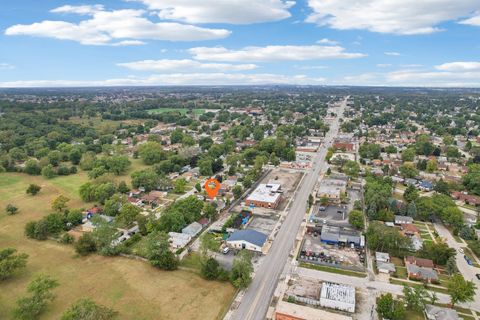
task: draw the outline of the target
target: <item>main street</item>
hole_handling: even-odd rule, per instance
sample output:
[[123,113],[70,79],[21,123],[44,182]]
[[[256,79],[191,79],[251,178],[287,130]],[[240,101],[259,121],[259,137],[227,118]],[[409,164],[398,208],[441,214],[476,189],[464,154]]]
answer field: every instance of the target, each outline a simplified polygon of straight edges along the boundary
[[458,269],[465,279],[474,282],[477,287],[476,293],[473,302],[463,304],[466,306],[480,311],[480,280],[476,278],[476,274],[480,273],[480,269],[476,268],[473,266],[468,265],[464,257],[464,254],[459,251],[460,248],[464,248],[466,246],[457,242],[445,226],[439,222],[435,222],[434,225],[435,228],[440,237],[444,238],[449,247],[455,249],[456,253],[456,260]]
[[337,115],[334,120],[330,123],[330,129],[325,138],[323,144],[319,149],[313,163],[312,169],[307,172],[300,187],[295,194],[290,207],[290,210],[277,235],[269,252],[263,260],[262,264],[258,268],[251,284],[247,289],[238,308],[234,312],[232,318],[240,320],[264,319],[267,312],[270,301],[282,271],[284,269],[289,254],[293,247],[298,230],[302,221],[306,214],[308,197],[314,188],[320,173],[326,171],[327,165],[325,158],[328,149],[332,144],[334,137],[338,134],[339,128],[339,119],[342,118],[346,105],[346,98],[337,109]]

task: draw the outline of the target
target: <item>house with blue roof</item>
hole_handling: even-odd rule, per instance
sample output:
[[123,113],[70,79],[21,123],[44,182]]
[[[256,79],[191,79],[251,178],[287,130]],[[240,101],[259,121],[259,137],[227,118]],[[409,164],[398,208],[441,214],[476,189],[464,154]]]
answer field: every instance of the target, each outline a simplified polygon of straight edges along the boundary
[[265,243],[267,239],[267,235],[258,231],[249,229],[243,230],[238,230],[232,233],[226,241],[228,246],[232,248],[240,250],[245,249],[258,252],[262,252]]
[[432,183],[426,180],[424,180],[420,182],[419,187],[422,191],[430,192],[431,191],[435,188],[434,187]]

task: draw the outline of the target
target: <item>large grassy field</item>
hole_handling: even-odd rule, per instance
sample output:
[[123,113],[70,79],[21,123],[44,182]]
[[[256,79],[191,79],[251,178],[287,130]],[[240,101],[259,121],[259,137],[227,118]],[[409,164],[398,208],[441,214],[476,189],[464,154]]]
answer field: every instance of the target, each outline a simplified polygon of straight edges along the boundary
[[[152,109],[148,110],[148,113],[151,114],[159,114],[169,112],[179,112],[183,115],[185,115],[189,109],[181,108],[159,108],[155,109]],[[204,109],[192,109],[194,115],[200,115],[206,112],[206,110]]]
[[[0,177],[0,248],[11,247],[30,255],[27,268],[10,279],[0,283],[0,319],[10,319],[10,313],[15,304],[16,298],[24,294],[27,284],[38,274],[47,274],[57,278],[61,286],[55,290],[57,298],[40,319],[58,319],[65,309],[79,297],[89,297],[120,312],[119,319],[216,319],[221,316],[234,293],[234,288],[226,283],[205,281],[194,273],[186,271],[163,272],[143,262],[119,257],[110,258],[94,255],[84,258],[77,257],[71,246],[62,245],[50,240],[41,242],[27,239],[23,234],[24,226],[28,221],[38,219],[50,212],[51,201],[61,193],[71,199],[69,206],[74,207],[87,207],[91,204],[83,203],[78,197],[78,186],[88,180],[85,173],[48,180],[16,173],[2,173]],[[43,186],[41,191],[36,197],[26,196],[25,190],[30,182]],[[20,211],[17,215],[7,216],[3,211],[8,202],[18,206]]]

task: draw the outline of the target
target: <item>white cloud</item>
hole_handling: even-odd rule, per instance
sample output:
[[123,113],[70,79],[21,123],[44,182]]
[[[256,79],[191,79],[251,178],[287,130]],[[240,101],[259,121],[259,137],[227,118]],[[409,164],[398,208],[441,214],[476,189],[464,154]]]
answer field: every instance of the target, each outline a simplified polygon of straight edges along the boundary
[[[315,23],[321,26],[328,26],[339,30],[362,29],[382,33],[389,33],[405,35],[420,34],[427,34],[440,31],[439,25],[444,22],[456,20],[470,16],[480,8],[478,0],[425,0],[421,1],[415,0],[359,0],[308,0],[308,4],[313,12],[307,19],[307,22]],[[475,20],[462,22],[472,24],[478,22],[475,17]]]
[[380,73],[366,73],[358,75],[348,76],[336,81],[343,84],[358,85],[396,86],[441,87],[480,87],[480,64],[468,62],[453,62],[436,66],[432,69],[403,69],[390,72]]
[[459,23],[467,25],[478,26],[480,26],[480,13],[479,11],[478,15],[474,16],[464,20],[460,21]]
[[296,84],[300,85],[315,84],[324,84],[326,79],[319,77],[315,78],[311,78],[304,75],[295,75],[291,76],[279,74],[243,74],[213,73],[176,73],[172,74],[166,74],[154,75],[144,78],[133,77],[116,79],[85,81],[57,80],[43,80],[21,81],[0,82],[0,87],[6,88],[25,87],[75,87],[98,86],[129,86],[162,85],[244,85],[253,84],[257,85],[268,84]]
[[[169,22],[163,22],[155,23],[144,17],[146,11],[129,9],[110,11],[96,11],[92,9],[88,13],[91,17],[78,23],[74,23],[63,21],[44,21],[27,25],[15,25],[6,29],[5,34],[10,36],[15,35],[24,35],[76,41],[85,45],[137,45],[142,44],[138,41],[148,39],[155,40],[180,41],[194,41],[226,38],[231,32],[224,29],[217,29],[203,28],[195,26]],[[70,8],[60,10],[72,12],[77,11],[86,12],[89,10],[82,7],[68,7]],[[123,40],[120,42],[115,42],[115,40]]]
[[323,39],[317,41],[318,44],[333,45],[337,45],[338,43],[337,41],[331,40],[327,38],[323,38]]
[[133,0],[144,3],[149,9],[157,11],[160,18],[190,23],[194,24],[201,23],[216,23],[245,24],[274,21],[282,20],[291,16],[289,10],[295,3],[295,1],[281,0],[177,0]]
[[76,6],[66,5],[50,10],[50,12],[55,13],[64,13],[75,14],[86,15],[90,15],[96,12],[103,11],[104,11],[104,6],[102,5],[96,4],[98,5],[84,5]]
[[397,52],[384,52],[385,55],[390,56],[401,56],[401,54]]
[[7,63],[0,63],[0,70],[11,70],[15,69],[15,66],[11,64]]
[[254,64],[236,64],[214,63],[203,63],[193,60],[188,59],[178,60],[162,59],[164,60],[147,60],[123,63],[116,64],[119,66],[138,71],[172,72],[173,71],[184,71],[191,72],[195,70],[204,70],[227,71],[239,71],[252,70],[258,67]]
[[136,40],[126,40],[122,41],[110,44],[113,46],[136,46],[145,45],[146,43],[142,41]]
[[377,64],[376,66],[380,68],[387,68],[392,66],[392,64]]
[[346,59],[359,58],[367,55],[359,53],[350,53],[344,52],[345,48],[338,46],[321,46],[317,45],[307,46],[281,45],[273,45],[264,47],[246,47],[239,50],[230,50],[223,47],[199,47],[188,49],[189,53],[193,55],[194,59],[200,60],[219,61],[297,61],[308,60],[331,59]]
[[435,66],[435,69],[443,71],[459,72],[468,71],[480,71],[480,62],[449,62],[451,63],[446,63],[441,65]]

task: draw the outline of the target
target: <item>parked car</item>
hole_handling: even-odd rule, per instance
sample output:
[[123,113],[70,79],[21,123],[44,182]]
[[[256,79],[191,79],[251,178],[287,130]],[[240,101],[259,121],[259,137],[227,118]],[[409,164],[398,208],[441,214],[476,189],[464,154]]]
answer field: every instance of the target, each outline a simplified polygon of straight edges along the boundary
[[223,254],[228,254],[230,250],[229,247],[225,247],[222,251]]
[[463,248],[459,248],[458,251],[463,254],[464,252]]
[[473,265],[472,261],[465,255],[464,254],[464,259],[465,259],[468,265]]
[[320,206],[319,209],[319,211],[326,211],[326,207],[324,206]]
[[480,281],[480,274],[476,274],[477,279],[479,279]]

